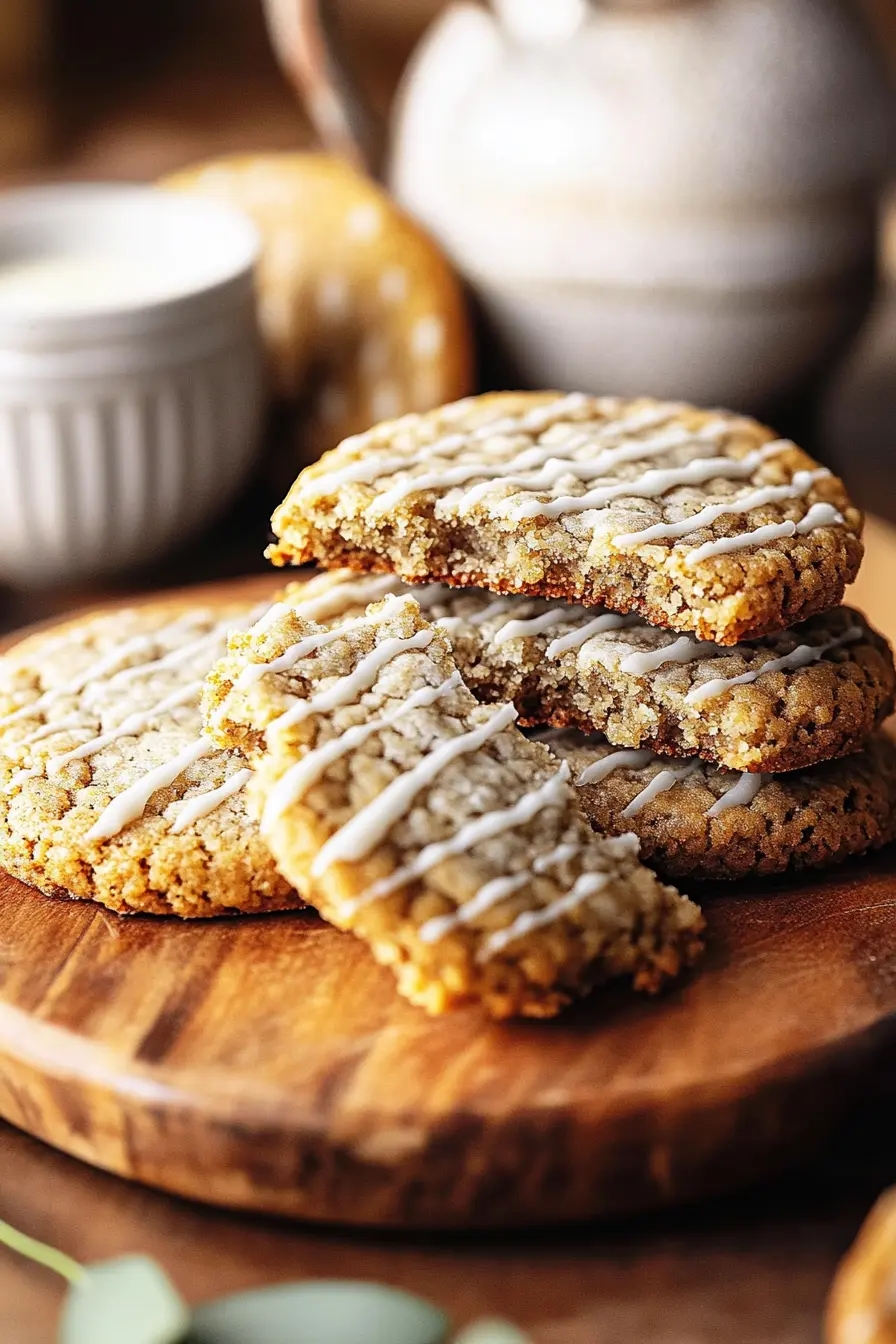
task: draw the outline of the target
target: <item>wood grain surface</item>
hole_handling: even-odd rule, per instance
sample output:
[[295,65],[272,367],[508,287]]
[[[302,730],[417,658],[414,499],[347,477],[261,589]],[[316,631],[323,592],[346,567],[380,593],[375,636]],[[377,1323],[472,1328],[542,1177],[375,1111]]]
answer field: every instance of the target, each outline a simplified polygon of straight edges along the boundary
[[402,1226],[489,1226],[576,1218],[662,1205],[731,1188],[784,1165],[830,1132],[859,1073],[892,1038],[896,1015],[896,852],[799,881],[702,891],[710,926],[709,954],[692,978],[656,1001],[614,986],[552,1024],[496,1026],[471,1009],[433,1020],[396,997],[390,972],[377,966],[360,943],[305,914],[187,924],[148,917],[121,919],[93,905],[47,900],[4,874],[0,880],[0,1113],[15,1124],[88,1162],[176,1193],[229,1206],[347,1223]]

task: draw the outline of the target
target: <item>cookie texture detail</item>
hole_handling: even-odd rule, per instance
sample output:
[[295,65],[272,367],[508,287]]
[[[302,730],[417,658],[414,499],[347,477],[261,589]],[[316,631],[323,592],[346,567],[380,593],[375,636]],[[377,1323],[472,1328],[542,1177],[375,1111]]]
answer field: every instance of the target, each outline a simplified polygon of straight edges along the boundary
[[569,779],[569,767],[519,733],[512,705],[481,706],[463,683],[444,631],[427,622],[410,596],[392,596],[352,621],[330,629],[305,619],[286,601],[248,633],[231,638],[227,655],[210,674],[204,703],[207,726],[223,748],[240,745],[252,755],[256,770],[252,791],[264,835],[282,870],[329,921],[358,935],[396,974],[400,992],[433,1013],[473,999],[495,1016],[549,1016],[608,976],[630,976],[638,988],[654,989],[692,960],[699,948],[702,918],[697,908],[638,863],[634,839],[601,839],[592,833]]
[[896,742],[879,732],[856,754],[787,774],[742,774],[710,766],[696,758],[670,760],[645,751],[624,751],[574,732],[560,732],[545,739],[552,752],[570,764],[586,812],[599,833],[614,835],[632,831],[640,838],[642,858],[668,877],[721,880],[772,875],[798,870],[828,867],[886,844],[896,836]]
[[197,607],[171,602],[85,616],[26,638],[0,658],[0,865],[46,894],[93,900],[122,913],[145,912],[193,917],[288,908],[303,904],[291,886],[280,874],[247,808],[248,761],[238,751],[218,749],[203,732],[199,703],[203,679],[223,647],[228,629],[251,617],[247,604]]
[[543,599],[527,599],[435,584],[410,587],[394,576],[359,576],[345,569],[321,573],[290,589],[290,600],[304,617],[329,625],[357,617],[369,602],[411,591],[428,618],[446,631],[465,682],[481,702],[514,701],[523,725],[571,726],[605,735],[612,743],[675,755],[696,755],[731,769],[777,771],[800,769],[857,750],[893,708],[894,674],[892,650],[858,612],[844,606],[812,618],[786,632],[727,648],[648,625],[641,617]]
[[272,519],[277,541],[268,553],[275,562],[393,572],[408,582],[438,581],[639,613],[652,624],[728,645],[783,629],[838,603],[862,560],[861,517],[838,479],[794,445],[751,419],[674,403],[542,393],[503,393],[468,399],[425,415],[404,416],[349,439],[301,474]]

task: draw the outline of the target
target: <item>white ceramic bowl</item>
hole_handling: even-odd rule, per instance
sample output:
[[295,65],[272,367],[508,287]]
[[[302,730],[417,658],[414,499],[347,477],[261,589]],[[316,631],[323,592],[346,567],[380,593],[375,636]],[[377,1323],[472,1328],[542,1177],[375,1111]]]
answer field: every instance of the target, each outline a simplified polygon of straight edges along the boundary
[[0,198],[0,582],[43,584],[109,572],[159,556],[197,529],[235,495],[257,450],[263,411],[263,367],[253,299],[253,274],[259,239],[245,217],[214,202],[134,185],[67,185],[10,192]]

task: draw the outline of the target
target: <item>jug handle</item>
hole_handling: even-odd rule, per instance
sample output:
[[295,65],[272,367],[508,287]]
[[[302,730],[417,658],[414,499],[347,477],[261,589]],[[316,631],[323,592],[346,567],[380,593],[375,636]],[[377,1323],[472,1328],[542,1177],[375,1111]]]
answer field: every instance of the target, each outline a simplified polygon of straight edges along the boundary
[[368,105],[345,59],[334,0],[263,0],[268,30],[277,59],[305,106],[315,131],[326,148],[345,157],[356,166],[378,179],[384,168],[386,135],[384,126]]

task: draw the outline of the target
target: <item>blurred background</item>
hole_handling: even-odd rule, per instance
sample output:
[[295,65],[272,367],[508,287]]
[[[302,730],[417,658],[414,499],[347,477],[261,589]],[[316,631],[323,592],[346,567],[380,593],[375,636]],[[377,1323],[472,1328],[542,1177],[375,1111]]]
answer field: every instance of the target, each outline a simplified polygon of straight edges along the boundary
[[[194,159],[235,150],[303,147],[313,142],[310,124],[272,55],[260,0],[31,0],[2,0],[0,7],[0,165],[7,181],[65,177],[152,178]],[[440,0],[344,0],[340,7],[350,56],[378,108],[386,109],[408,54],[441,5]],[[882,13],[888,0],[878,0]]]
[[[326,60],[319,13],[334,11],[357,98],[388,131],[392,158],[364,162],[432,236],[462,287],[450,291],[415,243],[395,235],[394,247],[413,249],[407,267],[386,264],[377,308],[355,311],[338,348],[321,331],[343,300],[340,257],[311,234],[311,208],[328,218],[342,187],[272,209],[272,191],[243,176],[222,193],[262,226],[261,320],[271,364],[296,358],[296,374],[286,391],[276,368],[255,470],[213,531],[186,546],[165,543],[150,568],[108,562],[102,585],[145,586],[233,574],[260,567],[269,511],[299,466],[346,432],[474,390],[518,384],[678,397],[760,413],[846,474],[859,501],[896,520],[896,194],[880,89],[896,87],[896,0],[494,0],[490,6],[414,0],[48,0],[0,0],[0,185],[102,180],[148,182],[218,155],[317,149],[342,90]],[[55,574],[24,598],[0,554],[0,621],[9,626],[100,592],[93,581],[73,585],[62,545]],[[419,317],[382,336],[388,282]],[[440,375],[411,380],[396,342],[413,340]],[[309,24],[301,40],[287,31],[296,14]],[[304,42],[305,67],[285,74]],[[274,266],[274,253],[293,258],[286,272]],[[285,30],[276,56],[270,30]]]
[[[0,3],[0,165],[7,182],[59,177],[151,178],[205,155],[244,149],[291,148],[313,144],[312,127],[273,57],[259,0],[12,0]],[[349,56],[378,108],[387,109],[407,57],[446,0],[339,0]],[[857,0],[873,23],[892,70],[896,73],[896,3],[892,0]]]

